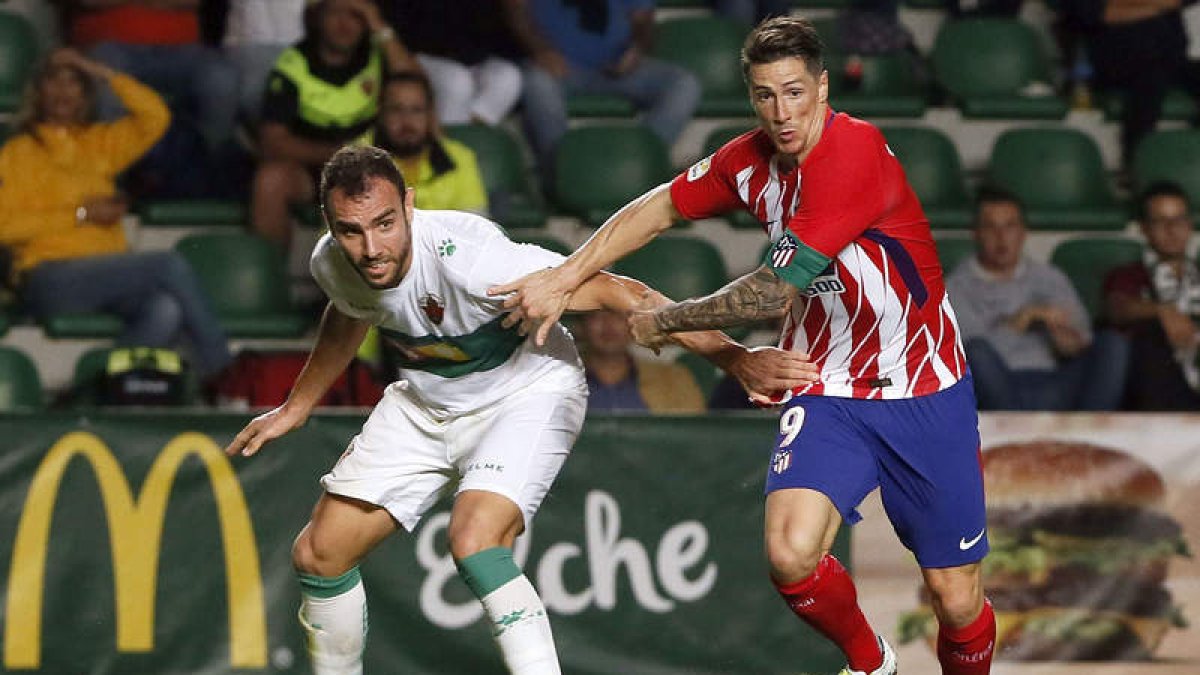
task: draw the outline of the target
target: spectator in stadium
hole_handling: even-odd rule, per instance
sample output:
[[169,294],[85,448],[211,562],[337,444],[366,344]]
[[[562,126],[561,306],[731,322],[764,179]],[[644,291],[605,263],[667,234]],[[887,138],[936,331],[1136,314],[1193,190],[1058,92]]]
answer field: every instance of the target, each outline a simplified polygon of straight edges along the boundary
[[292,236],[289,208],[292,204],[311,203],[315,196],[315,178],[322,164],[343,144],[363,134],[374,122],[378,109],[378,95],[385,74],[417,69],[417,64],[370,0],[321,0],[305,8],[305,38],[281,54],[268,80],[258,139],[263,160],[254,176],[251,205],[252,229],[287,250]]
[[[227,158],[237,109],[237,72],[219,50],[201,43],[200,0],[171,0],[164,2],[105,0],[73,0],[69,32],[70,45],[86,50],[90,57],[118,71],[127,73],[163,94],[171,104],[175,122],[167,139],[148,156],[145,168],[150,178],[142,182],[145,191],[172,196],[201,194],[218,175],[217,166]],[[110,92],[102,91],[99,99],[101,119],[114,119],[121,113],[119,101]],[[191,143],[197,132],[204,143],[199,147]],[[198,159],[195,152],[207,153]]]
[[267,79],[278,58],[287,47],[301,40],[304,34],[303,19],[305,0],[238,0],[229,4],[223,42],[225,53],[237,68],[239,87],[239,114],[252,127],[256,126],[262,109]]
[[[14,135],[0,150],[0,243],[14,250],[17,289],[26,308],[40,319],[62,313],[104,312],[118,315],[126,322],[118,344],[175,348],[180,337],[190,344],[193,362],[202,380],[212,380],[230,361],[227,341],[192,270],[175,251],[130,252],[121,222],[128,206],[115,187],[115,178],[163,135],[169,121],[169,111],[159,95],[130,76],[85,58],[71,48],[53,51],[45,67],[36,74]],[[96,122],[96,79],[112,88],[128,113],[114,122]]]
[[654,28],[654,0],[606,0],[584,4],[567,0],[507,0],[511,25],[518,40],[530,56],[524,71],[523,115],[526,134],[539,161],[544,176],[552,175],[552,156],[557,143],[568,127],[566,96],[583,93],[613,94],[628,99],[643,113],[642,122],[670,146],[692,117],[702,93],[698,79],[686,70],[651,56]]
[[507,17],[502,5],[505,0],[391,0],[382,4],[386,18],[413,52],[431,81],[437,103],[437,118],[444,125],[479,123],[493,126],[499,123],[514,109],[521,95],[521,70],[512,59],[520,53],[508,28]]
[[1200,64],[1187,58],[1188,42],[1181,9],[1192,1],[1142,2],[1138,0],[1064,0],[1058,8],[1066,28],[1082,35],[1094,74],[1094,84],[1121,97],[1124,104],[1121,132],[1122,167],[1129,170],[1139,141],[1154,130],[1161,115],[1163,102],[1169,89],[1179,87],[1189,92],[1193,98],[1200,97]]
[[718,15],[742,22],[747,25],[753,25],[770,16],[783,16],[790,13],[792,3],[788,0],[711,0],[713,11]]
[[1106,276],[1104,288],[1107,320],[1128,334],[1132,343],[1127,394],[1127,405],[1134,410],[1200,410],[1200,370],[1197,363],[1197,347],[1200,340],[1200,271],[1195,260],[1188,253],[1193,227],[1188,196],[1177,183],[1159,182],[1148,186],[1138,199],[1138,222],[1149,248],[1144,260],[1114,269]]
[[1093,334],[1087,312],[1067,276],[1053,266],[1027,257],[1023,250],[1027,232],[1022,202],[1012,193],[994,188],[982,188],[976,203],[974,230],[976,256],[960,265],[946,279],[947,290],[955,305],[980,410],[1116,410],[1121,404],[1128,350],[1125,340],[1109,330]]
[[625,315],[611,310],[600,310],[580,316],[578,336],[589,392],[588,411],[638,411],[656,413],[695,413],[705,411],[704,396],[691,372],[684,366],[668,362],[658,362],[635,358],[632,349],[634,345]]

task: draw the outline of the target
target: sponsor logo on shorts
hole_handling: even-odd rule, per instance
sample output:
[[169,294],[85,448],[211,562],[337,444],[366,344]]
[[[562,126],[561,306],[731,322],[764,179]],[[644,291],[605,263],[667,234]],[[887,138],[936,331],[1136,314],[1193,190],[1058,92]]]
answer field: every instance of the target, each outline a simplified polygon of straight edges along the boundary
[[790,467],[792,454],[790,450],[780,450],[775,453],[772,462],[772,469],[777,474],[781,474],[787,470]]
[[477,461],[469,464],[465,467],[464,474],[476,471],[488,471],[496,473],[503,473],[505,469],[504,465],[496,462],[489,462]]

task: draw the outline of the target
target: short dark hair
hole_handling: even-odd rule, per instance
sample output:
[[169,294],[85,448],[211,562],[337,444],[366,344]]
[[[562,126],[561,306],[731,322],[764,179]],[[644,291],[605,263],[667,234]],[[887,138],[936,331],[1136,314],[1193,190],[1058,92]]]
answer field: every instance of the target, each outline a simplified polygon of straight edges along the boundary
[[1176,197],[1182,200],[1188,206],[1188,210],[1191,210],[1190,200],[1186,192],[1179,183],[1167,180],[1160,180],[1151,183],[1139,193],[1136,206],[1136,217],[1139,222],[1145,222],[1148,217],[1148,209],[1150,201],[1158,197]]
[[985,204],[994,203],[1006,203],[1015,205],[1020,214],[1022,222],[1026,221],[1025,207],[1021,199],[1012,191],[998,185],[984,185],[978,189],[975,200],[974,221],[977,226],[979,214]]
[[750,66],[771,63],[787,58],[800,58],[814,77],[818,77],[824,69],[823,46],[821,39],[812,23],[805,18],[788,16],[777,16],[765,19],[756,26],[746,38],[741,51],[741,64],[744,78],[748,81]]
[[341,189],[347,197],[356,197],[365,194],[369,189],[372,178],[382,178],[393,184],[403,199],[406,189],[405,182],[395,163],[387,152],[377,147],[348,145],[338,150],[323,167],[320,179],[320,192],[321,208],[327,219],[331,217],[329,206],[329,194],[335,189]]
[[435,103],[434,92],[429,78],[424,74],[420,72],[411,70],[404,70],[386,75],[382,83],[381,92],[386,90],[387,87],[392,84],[415,84],[421,87],[428,103],[432,107]]

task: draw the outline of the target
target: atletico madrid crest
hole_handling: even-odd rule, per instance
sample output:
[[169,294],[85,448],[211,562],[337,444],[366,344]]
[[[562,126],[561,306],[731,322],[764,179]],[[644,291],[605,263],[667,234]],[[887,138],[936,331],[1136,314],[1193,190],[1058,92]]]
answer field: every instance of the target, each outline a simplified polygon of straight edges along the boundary
[[784,268],[788,266],[796,254],[798,247],[796,241],[790,236],[785,233],[775,244],[771,251],[771,264],[773,268]]
[[422,298],[422,310],[434,324],[440,325],[444,317],[444,305],[439,297],[432,294],[428,294]]
[[791,450],[779,450],[774,455],[772,462],[772,469],[777,474],[781,474],[787,470],[790,466],[791,460]]

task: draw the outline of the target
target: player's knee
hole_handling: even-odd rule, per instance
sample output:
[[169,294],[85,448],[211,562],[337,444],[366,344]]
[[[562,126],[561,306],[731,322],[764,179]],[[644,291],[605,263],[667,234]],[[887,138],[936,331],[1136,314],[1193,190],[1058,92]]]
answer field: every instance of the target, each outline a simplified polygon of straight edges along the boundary
[[293,193],[298,191],[295,181],[296,170],[294,165],[288,162],[272,161],[262,162],[254,175],[254,188],[258,196],[289,196]]
[[957,578],[931,579],[927,584],[931,595],[933,607],[941,623],[956,627],[968,625],[976,618],[983,605],[983,593],[979,583],[968,576]]
[[306,528],[297,538],[293,545],[292,552],[292,560],[294,568],[298,573],[322,577],[335,577],[343,574],[353,567],[356,561],[345,559],[329,547],[322,547],[312,534],[310,529]]
[[[469,525],[458,528],[452,528],[448,535],[448,547],[453,558],[460,561],[481,551],[500,546],[505,546],[502,536],[495,532],[488,531],[481,527],[475,527]],[[511,547],[511,541],[506,545]]]
[[767,556],[772,577],[782,582],[794,582],[811,576],[825,553],[818,544],[786,532],[779,532],[767,536]]

